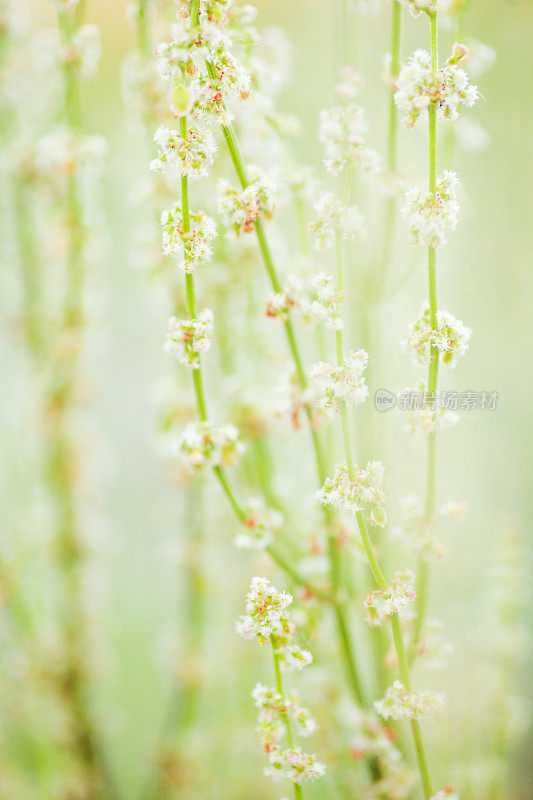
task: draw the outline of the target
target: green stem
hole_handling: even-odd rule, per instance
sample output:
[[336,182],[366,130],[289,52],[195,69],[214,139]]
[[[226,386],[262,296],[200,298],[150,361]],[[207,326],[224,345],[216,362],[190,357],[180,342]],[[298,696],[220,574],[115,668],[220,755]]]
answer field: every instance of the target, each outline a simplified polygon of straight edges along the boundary
[[139,0],[137,24],[138,47],[140,52],[143,56],[148,57],[150,53],[150,48],[147,21],[147,0]]
[[[276,689],[279,695],[284,698],[283,684],[280,666],[275,637],[271,634],[270,639],[272,648],[276,685]],[[292,732],[292,728],[290,718],[287,711],[282,716],[286,731],[288,745],[290,749],[294,749],[294,740]],[[303,794],[301,786],[295,782],[293,783],[295,800],[302,800]]]
[[[399,74],[401,64],[402,26],[402,8],[399,0],[392,1],[391,50],[391,81],[392,85],[390,90],[387,159],[388,171],[392,177],[397,171],[398,133],[398,115],[396,105],[394,100],[395,84]],[[391,196],[386,203],[383,240],[383,247],[380,270],[380,286],[376,289],[379,293],[383,288],[383,280],[390,266],[396,221],[397,202],[395,197]]]
[[[415,616],[413,646],[411,657],[415,656],[422,632],[428,604],[429,568],[426,560],[419,556],[417,567],[417,576]],[[428,434],[425,514],[426,522],[432,524],[434,516],[436,469],[436,431]],[[429,191],[435,198],[437,187],[437,106],[433,102],[429,108],[429,148],[428,181]],[[437,284],[436,275],[437,265],[435,248],[428,247],[428,293],[430,324],[434,333],[438,334],[437,315]],[[436,399],[439,359],[439,352],[434,342],[431,343],[427,388],[428,402],[432,403],[436,414]],[[430,15],[430,30],[432,75],[436,77],[438,69],[438,16],[436,11]]]
[[24,325],[28,343],[36,366],[41,366],[39,362],[43,351],[43,326],[40,322],[41,286],[34,233],[34,224],[32,218],[32,210],[31,201],[24,178],[16,178],[14,182],[14,196],[15,218],[22,269],[25,314]]

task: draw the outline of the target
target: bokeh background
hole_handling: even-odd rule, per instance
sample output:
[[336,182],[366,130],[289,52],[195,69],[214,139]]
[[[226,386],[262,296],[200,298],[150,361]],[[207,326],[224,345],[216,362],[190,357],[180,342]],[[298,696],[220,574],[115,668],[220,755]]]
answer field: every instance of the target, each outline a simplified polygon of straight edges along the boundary
[[[440,303],[475,330],[468,354],[446,383],[450,388],[499,391],[497,410],[471,414],[439,443],[438,492],[440,499],[465,499],[470,507],[467,520],[450,535],[450,557],[435,568],[430,613],[442,618],[456,650],[447,669],[430,679],[449,696],[446,718],[427,724],[430,749],[440,753],[439,776],[445,781],[447,766],[466,754],[482,773],[488,748],[486,687],[490,686],[490,629],[486,631],[491,559],[500,530],[511,523],[521,530],[526,544],[523,576],[513,589],[524,602],[524,627],[530,627],[531,515],[531,314],[533,231],[533,170],[531,82],[533,71],[533,5],[526,0],[474,1],[468,24],[470,34],[495,48],[499,60],[481,82],[482,98],[473,113],[489,133],[490,143],[480,152],[456,151],[453,165],[461,177],[463,217],[438,267]],[[129,199],[133,187],[145,174],[150,153],[145,141],[126,127],[120,83],[121,63],[135,44],[122,0],[88,0],[87,17],[103,31],[103,57],[97,78],[82,88],[84,128],[110,140],[103,194],[108,235],[101,259],[94,266],[98,288],[98,327],[93,333],[89,419],[98,564],[99,630],[104,655],[95,697],[96,712],[105,732],[110,760],[126,797],[138,797],[169,706],[170,677],[157,656],[169,627],[180,633],[187,593],[180,567],[170,555],[169,542],[182,540],[191,519],[184,494],[171,484],[156,433],[157,401],[172,375],[161,346],[168,316],[165,299],[131,260],[132,231],[136,223]],[[263,656],[251,645],[238,641],[233,629],[250,576],[265,565],[231,547],[235,528],[208,476],[201,499],[204,537],[202,561],[207,602],[201,697],[197,724],[188,735],[193,758],[184,796],[247,800],[279,796],[261,774],[262,757],[253,733],[255,722],[249,691],[257,680],[268,678]],[[321,169],[321,151],[316,138],[318,111],[330,104],[344,35],[334,0],[257,0],[260,25],[281,25],[294,42],[292,74],[281,105],[301,118],[304,132],[297,142],[299,160]],[[0,310],[2,317],[2,390],[1,394],[2,480],[0,500],[4,548],[14,537],[31,537],[27,459],[35,432],[28,423],[29,368],[13,325],[18,295],[16,268],[4,223]],[[400,224],[397,268],[410,276],[382,312],[381,361],[374,385],[397,391],[409,382],[407,358],[399,354],[397,343],[426,293],[423,260],[412,265]],[[361,96],[370,120],[369,144],[384,152],[387,93],[379,78],[388,39],[388,18],[379,15],[360,18],[349,38],[357,67],[368,83]],[[420,443],[404,437],[400,412],[372,413],[372,424],[381,426],[393,513],[403,495],[423,486],[424,454]],[[509,799],[533,797],[532,728],[524,724],[509,763]],[[401,130],[399,164],[413,186],[425,175],[425,135]],[[285,481],[305,492],[289,475],[305,463],[306,437],[297,436],[298,449],[288,453],[281,434],[274,445],[282,490]],[[523,659],[511,687],[526,712],[532,697],[530,639],[522,640]],[[408,18],[404,53],[426,44],[426,25]],[[28,4],[34,26],[55,24],[48,3],[32,0]],[[349,284],[357,285],[357,257],[347,265]],[[314,790],[312,797],[336,796],[332,783]],[[47,592],[46,576],[35,574],[35,593]],[[356,303],[353,304],[353,343],[359,335]]]

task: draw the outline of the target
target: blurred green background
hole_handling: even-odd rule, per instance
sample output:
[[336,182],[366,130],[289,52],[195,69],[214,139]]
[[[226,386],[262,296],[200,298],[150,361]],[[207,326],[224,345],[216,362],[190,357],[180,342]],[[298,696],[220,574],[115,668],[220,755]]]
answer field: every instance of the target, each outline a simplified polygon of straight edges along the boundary
[[[468,32],[497,50],[498,62],[481,82],[482,98],[473,113],[491,135],[488,148],[471,154],[458,151],[454,163],[463,183],[461,223],[439,263],[439,302],[475,330],[468,354],[448,382],[450,388],[499,391],[498,410],[474,414],[447,434],[439,445],[438,497],[468,500],[468,519],[450,538],[450,557],[435,568],[430,613],[442,617],[456,649],[449,668],[433,680],[449,696],[449,721],[428,724],[430,744],[442,735],[451,739],[449,752],[455,756],[453,737],[462,724],[471,726],[472,758],[476,759],[476,718],[483,727],[486,655],[478,636],[486,613],[487,567],[497,531],[508,519],[518,520],[530,545],[531,489],[531,318],[533,230],[533,105],[530,100],[533,65],[533,4],[524,0],[481,0],[474,2]],[[99,715],[105,720],[110,750],[121,783],[134,798],[143,781],[168,700],[168,684],[154,658],[154,648],[164,626],[181,624],[180,570],[165,564],[164,543],[188,524],[182,496],[168,483],[155,438],[156,399],[169,377],[168,361],[160,346],[167,322],[165,303],[130,263],[132,221],[129,194],[146,170],[149,154],[143,140],[126,129],[120,87],[120,65],[135,43],[122,0],[88,0],[88,20],[101,26],[104,50],[98,78],[83,88],[84,127],[104,135],[110,143],[104,194],[109,231],[105,256],[96,267],[104,303],[95,354],[93,422],[104,444],[96,459],[104,534],[100,562],[104,571],[102,619],[108,657],[97,694]],[[231,548],[234,524],[217,505],[206,504],[208,634],[205,652],[206,689],[201,701],[200,720],[206,756],[202,778],[188,796],[247,800],[279,796],[260,775],[262,756],[253,734],[255,719],[248,691],[266,672],[263,655],[237,640],[232,628],[253,570],[248,556]],[[316,137],[318,111],[331,104],[331,88],[336,79],[341,38],[337,4],[332,0],[259,0],[259,25],[281,25],[295,42],[293,74],[282,103],[301,118],[305,132],[297,144],[300,161],[321,167],[321,153]],[[369,84],[362,97],[370,118],[370,145],[384,152],[387,91],[378,80],[388,39],[388,20],[384,14],[360,19],[351,39],[358,68]],[[398,354],[397,343],[425,295],[425,273],[422,261],[384,313],[383,356],[377,384],[396,391],[409,383],[407,359]],[[24,475],[20,468],[20,442],[27,434],[24,417],[9,405],[17,395],[17,352],[8,345],[2,347],[4,386],[2,404],[4,458],[16,467],[4,470],[6,519],[16,519],[24,492]],[[400,414],[376,415],[375,421],[386,426],[387,467],[394,501],[422,485],[423,453],[419,442],[405,439]],[[533,798],[532,727],[520,737],[511,765],[511,798]],[[424,133],[400,132],[400,165],[411,186],[424,178]],[[404,54],[426,43],[426,25],[409,17]],[[517,688],[525,705],[532,700],[529,640]],[[36,24],[53,22],[46,3],[34,0],[29,5]],[[523,585],[515,587],[530,608],[530,546]],[[358,265],[349,265],[355,283]]]

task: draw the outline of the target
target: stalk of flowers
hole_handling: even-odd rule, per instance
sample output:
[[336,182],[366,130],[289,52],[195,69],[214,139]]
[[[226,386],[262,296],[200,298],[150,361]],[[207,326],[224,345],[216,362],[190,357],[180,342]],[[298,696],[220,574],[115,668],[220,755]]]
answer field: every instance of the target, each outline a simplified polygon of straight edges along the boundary
[[[208,467],[212,468],[232,508],[244,530],[265,549],[278,565],[299,585],[309,589],[318,599],[329,600],[329,595],[304,577],[279,551],[265,531],[271,528],[271,522],[265,522],[265,515],[258,515],[235,496],[225,470],[235,464],[244,449],[237,429],[232,425],[215,426],[209,420],[202,371],[201,354],[210,348],[210,331],[213,319],[209,310],[197,313],[194,275],[197,267],[212,256],[209,246],[188,249],[194,215],[189,208],[189,178],[201,172],[205,176],[212,159],[211,153],[204,152],[199,163],[189,161],[185,149],[177,160],[178,172],[181,176],[181,203],[162,216],[163,248],[174,257],[185,273],[187,320],[171,319],[167,349],[190,367],[199,421],[186,425],[176,444],[176,456],[193,471]],[[185,12],[179,28],[182,43],[179,49],[176,41],[157,48],[161,71],[166,74],[174,60],[183,79],[190,73],[196,76],[196,70],[192,65],[190,48],[200,46],[201,38],[195,25],[199,21]],[[173,132],[174,139],[187,140],[189,133],[188,118],[202,129],[212,117],[226,114],[220,100],[213,101],[214,105],[210,105],[205,98],[193,102],[190,114],[178,113],[173,97],[169,99],[172,111],[179,116],[179,132]],[[258,192],[251,201],[252,191],[235,200],[245,215],[240,217],[245,228],[247,224],[246,213],[259,214],[264,197],[264,184],[258,180]],[[214,89],[208,77],[197,77],[201,85],[190,90],[199,92],[206,82],[209,96]],[[231,64],[233,58],[222,49],[218,49],[215,56]],[[178,84],[188,91],[187,84],[179,84],[179,75],[175,74],[171,81],[173,92]],[[201,229],[207,231],[210,239],[216,230],[215,224],[210,222]],[[220,86],[224,98],[233,85],[230,79],[230,85]],[[157,168],[167,168],[169,161],[160,157]],[[218,37],[215,31],[211,33],[218,43]]]
[[296,743],[293,731],[294,725],[301,736],[309,736],[316,728],[316,723],[307,708],[301,706],[298,694],[292,691],[288,693],[284,689],[282,673],[296,669],[300,670],[312,662],[312,656],[309,651],[301,649],[295,641],[295,624],[291,621],[288,609],[293,599],[287,592],[279,591],[264,578],[257,577],[252,579],[246,599],[245,614],[236,623],[236,631],[246,639],[256,639],[261,646],[271,644],[275,675],[275,688],[269,688],[259,682],[253,690],[252,697],[258,710],[258,730],[261,743],[268,757],[269,765],[263,773],[274,780],[286,778],[293,782],[295,800],[301,800],[303,793],[302,787],[305,782],[317,779],[325,774],[325,765],[317,759],[317,755],[304,752]]
[[[386,579],[376,556],[367,525],[382,527],[386,525],[387,518],[384,506],[385,498],[383,487],[384,468],[380,462],[372,461],[367,463],[366,467],[357,469],[354,462],[351,444],[348,405],[361,405],[368,394],[363,376],[368,360],[367,351],[357,350],[346,362],[344,356],[342,328],[336,331],[337,367],[319,365],[318,373],[327,377],[323,403],[334,403],[341,419],[345,459],[345,464],[336,467],[334,477],[327,478],[318,496],[322,503],[354,515],[361,536],[364,550],[378,589],[367,598],[366,604],[371,624],[391,623],[400,677],[387,691],[384,698],[376,703],[376,710],[386,719],[410,719],[421,782],[426,800],[433,794],[418,717],[441,707],[443,701],[429,692],[413,692],[408,660],[399,617],[416,598],[411,573],[397,573],[391,584]],[[338,222],[332,226],[336,250],[337,272],[337,289],[344,292],[344,254],[343,241],[346,237],[346,228]],[[337,214],[334,220],[343,220],[343,214]]]
[[[478,97],[477,88],[470,83],[467,74],[461,66],[469,52],[464,45],[455,43],[445,65],[439,68],[438,42],[438,13],[436,3],[419,0],[410,0],[410,9],[416,13],[425,12],[430,22],[430,53],[418,49],[402,68],[397,85],[395,100],[407,128],[414,127],[423,113],[427,110],[429,119],[428,192],[415,188],[406,194],[404,212],[409,225],[411,245],[428,247],[428,300],[419,317],[410,326],[408,339],[401,343],[402,348],[411,353],[414,366],[424,366],[428,368],[424,408],[414,412],[411,422],[427,431],[427,458],[426,491],[424,513],[428,525],[434,525],[435,507],[436,445],[436,430],[452,420],[447,410],[437,407],[436,396],[439,364],[455,366],[457,360],[467,349],[472,331],[446,312],[437,309],[437,249],[445,245],[447,231],[455,229],[459,214],[455,191],[458,180],[454,172],[444,172],[439,181],[437,174],[437,119],[457,120],[459,105],[472,106]],[[417,647],[422,634],[427,605],[429,573],[428,561],[422,553],[419,558],[417,572],[417,608],[413,647]]]
[[[158,738],[151,757],[151,767],[140,797],[158,798],[174,791],[175,773],[183,758],[184,742],[195,723],[203,680],[201,662],[205,617],[205,599],[203,567],[202,477],[188,475],[183,470],[169,477],[183,491],[184,519],[187,559],[176,558],[177,543],[174,537],[165,545],[165,559],[180,571],[180,583],[184,584],[183,644],[178,652],[174,632],[164,631],[164,647],[160,646],[165,666],[170,670],[170,688],[167,707],[164,711]],[[126,14],[135,31],[137,46],[126,58],[122,66],[122,94],[129,125],[145,134],[151,151],[154,140],[159,150],[150,165],[150,176],[135,188],[131,202],[142,210],[142,222],[137,227],[140,233],[134,240],[134,258],[147,273],[166,280],[176,313],[180,305],[176,283],[166,269],[167,257],[182,241],[172,233],[172,214],[167,212],[167,231],[164,252],[161,247],[161,205],[175,196],[166,179],[166,171],[178,167],[179,156],[172,157],[174,149],[180,142],[178,134],[162,125],[169,113],[163,85],[154,63],[152,42],[156,20],[154,0],[134,0],[127,5]],[[170,320],[165,350],[181,364],[194,365],[197,353],[208,347],[212,323],[211,313],[207,308],[197,325],[173,316]],[[160,427],[165,433],[173,426],[174,405],[160,409]],[[190,153],[182,151],[183,158],[193,165],[198,163]],[[182,246],[183,261],[190,253]],[[177,219],[179,211],[178,206],[173,210]]]
[[[236,93],[242,96],[246,82],[230,53],[225,51],[226,39],[219,40],[216,26],[206,32],[202,27],[210,13],[210,4],[192,4],[183,13],[183,18],[190,26],[188,31],[181,31],[179,48],[176,41],[158,47],[161,71],[170,80],[171,106],[175,114],[180,114],[180,134],[184,139],[187,133],[186,110],[193,121],[220,123],[241,185],[241,191],[222,183],[220,195],[221,210],[232,225],[234,235],[238,238],[255,228],[260,248],[274,291],[279,294],[282,288],[265,234],[263,219],[272,213],[271,188],[258,172],[250,180],[237,143],[231,121],[231,113],[226,106]],[[232,430],[225,429],[221,436],[230,438],[230,459],[226,460],[224,449],[217,445],[217,435],[208,423],[200,368],[192,370],[201,426],[189,427],[178,447],[178,452],[192,464],[212,466],[239,520],[245,524],[248,516],[243,504],[238,502],[225,474],[225,467],[233,462],[233,455],[239,449]],[[360,701],[363,695],[344,610],[335,595],[333,602],[351,688]],[[298,584],[311,588],[316,597],[324,599],[328,595],[309,583],[271,544],[266,550]],[[303,389],[307,388],[307,379],[296,342],[289,312],[284,323],[291,353],[294,359],[297,379]],[[313,424],[312,410],[306,404],[305,413],[310,423],[318,472],[322,481],[326,474],[322,445]],[[185,271],[189,320],[196,317],[192,272]],[[201,74],[191,60],[190,47],[200,47],[201,55],[210,54],[206,61],[207,75]],[[185,210],[188,206],[188,175],[182,175],[182,233],[189,233]],[[200,93],[205,85],[211,93],[216,82],[219,96],[211,105]],[[181,112],[178,108],[175,93],[188,98]],[[324,514],[328,527],[332,531],[332,513],[326,508]],[[338,566],[332,554],[332,574],[337,582]],[[222,81],[222,61],[231,72]],[[336,544],[331,532],[330,548]],[[211,36],[220,46],[214,49]],[[222,15],[222,23],[229,21]],[[194,82],[188,81],[192,74]]]
[[55,544],[57,563],[62,579],[60,619],[64,657],[56,677],[59,694],[63,697],[70,723],[70,745],[74,759],[78,763],[83,784],[82,797],[94,797],[115,789],[104,758],[99,733],[92,719],[92,711],[88,702],[88,617],[81,577],[86,561],[85,549],[81,539],[81,526],[77,504],[78,484],[78,453],[71,431],[71,420],[79,384],[79,362],[85,324],[84,294],[90,211],[85,196],[87,190],[85,172],[102,159],[106,143],[99,137],[84,137],[81,132],[78,87],[79,80],[90,75],[98,58],[98,43],[94,28],[83,26],[83,4],[56,1],[60,36],[58,61],[63,73],[64,123],[48,133],[36,144],[36,164],[40,179],[50,196],[50,205],[57,203],[63,231],[65,250],[65,267],[62,305],[54,332],[53,358],[48,366],[49,378],[44,401],[46,485],[57,514]]

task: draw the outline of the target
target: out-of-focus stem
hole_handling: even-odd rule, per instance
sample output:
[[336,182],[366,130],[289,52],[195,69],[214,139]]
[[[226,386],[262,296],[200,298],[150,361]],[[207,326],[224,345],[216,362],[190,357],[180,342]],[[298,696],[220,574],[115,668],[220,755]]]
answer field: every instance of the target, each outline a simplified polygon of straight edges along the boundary
[[[429,581],[429,569],[428,562],[420,557],[417,564],[416,603],[412,658],[420,640],[427,609]],[[425,516],[427,524],[432,524],[434,516],[436,468],[436,430],[427,434],[427,460]],[[435,198],[437,185],[437,105],[433,102],[428,108],[429,118],[428,179],[429,191]],[[432,247],[428,247],[428,290],[430,325],[435,334],[438,334],[437,314],[436,249]],[[432,340],[427,384],[428,400],[433,406],[436,415],[436,398],[439,358],[439,351]],[[438,69],[438,15],[436,11],[430,14],[430,31],[432,74],[436,77]]]
[[29,346],[35,365],[41,367],[40,361],[43,350],[43,327],[39,322],[41,311],[41,286],[39,275],[36,247],[33,231],[34,225],[31,215],[31,202],[24,177],[15,177],[13,194],[14,200],[15,224],[17,229],[24,293],[24,324],[25,332]]
[[[397,169],[398,137],[398,114],[394,99],[395,85],[399,74],[401,62],[402,30],[402,8],[399,0],[392,0],[391,57],[390,78],[391,82],[389,104],[388,140],[387,149],[387,168],[393,182]],[[387,199],[383,231],[383,247],[380,268],[380,285],[376,288],[379,295],[384,289],[383,282],[390,267],[396,222],[397,210],[396,197],[393,195]]]
[[[76,473],[74,448],[68,432],[67,417],[73,394],[79,357],[81,331],[83,323],[82,295],[85,275],[82,255],[83,241],[83,226],[77,175],[74,168],[68,178],[66,208],[68,237],[64,300],[59,334],[67,340],[67,352],[59,355],[53,368],[52,382],[47,392],[45,413],[47,429],[46,456],[46,478],[57,509],[56,551],[63,582],[63,594],[61,611],[65,649],[65,661],[60,679],[60,686],[72,720],[72,753],[81,764],[86,777],[90,800],[116,796],[116,789],[97,733],[91,719],[86,673],[86,618],[80,574],[84,555],[79,535],[75,498]],[[73,65],[67,61],[63,67],[64,89],[64,118],[72,132],[77,133],[80,128],[78,84]],[[85,4],[82,0],[73,14],[59,11],[58,20],[63,43],[67,46],[71,44],[73,34],[83,21]]]

